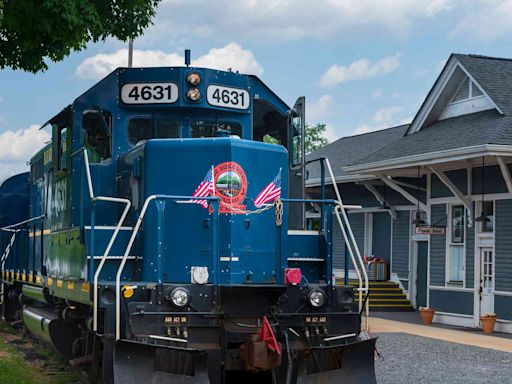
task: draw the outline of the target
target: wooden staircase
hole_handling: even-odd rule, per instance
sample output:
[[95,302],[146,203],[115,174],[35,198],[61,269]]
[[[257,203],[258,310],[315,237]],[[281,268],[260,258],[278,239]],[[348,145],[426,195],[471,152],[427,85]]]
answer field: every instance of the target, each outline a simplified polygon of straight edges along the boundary
[[[411,303],[397,283],[386,281],[370,281],[369,302],[370,311],[393,311],[397,312],[402,311],[415,311]],[[358,281],[350,281],[349,284],[355,287],[358,287]],[[358,301],[359,296],[359,292],[355,290],[355,300]]]

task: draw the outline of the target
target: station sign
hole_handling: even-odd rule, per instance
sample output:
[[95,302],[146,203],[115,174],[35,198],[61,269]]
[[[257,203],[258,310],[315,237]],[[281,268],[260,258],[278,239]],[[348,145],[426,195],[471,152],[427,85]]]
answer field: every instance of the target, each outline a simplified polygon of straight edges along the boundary
[[415,229],[415,234],[420,235],[444,235],[445,233],[445,229],[444,227],[432,226],[417,226]]

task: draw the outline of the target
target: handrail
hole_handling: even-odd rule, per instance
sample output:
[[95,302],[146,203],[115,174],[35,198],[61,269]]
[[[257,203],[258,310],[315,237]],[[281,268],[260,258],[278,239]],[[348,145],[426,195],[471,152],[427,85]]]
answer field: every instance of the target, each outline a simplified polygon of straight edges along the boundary
[[[35,217],[22,221],[18,223],[13,224],[0,228],[0,230],[8,231],[12,228],[34,221],[41,219],[45,217],[45,215],[41,215],[36,217]],[[12,233],[12,230],[11,231]]]
[[[220,197],[214,197],[208,196],[199,198],[194,196],[164,195],[155,194],[147,197],[142,208],[134,228],[116,275],[116,287],[115,289],[116,305],[115,321],[116,325],[116,340],[119,340],[121,335],[120,318],[121,305],[120,290],[120,279],[130,251],[132,247],[149,205],[154,200],[202,200],[219,201]],[[218,263],[217,257],[214,258],[214,263]],[[217,275],[217,271],[215,271],[216,277]]]
[[[98,283],[99,277],[105,263],[113,245],[124,222],[131,206],[131,202],[129,199],[101,196],[95,197],[93,187],[87,150],[84,147],[83,152],[86,170],[89,194],[91,201],[104,201],[127,204],[126,205],[121,216],[120,217],[110,240],[98,266],[94,274],[93,283],[93,331],[97,331],[98,311]],[[93,243],[91,249],[91,262],[94,263],[94,254]],[[94,230],[94,226],[91,224],[91,234]]]
[[5,264],[9,255],[17,234],[19,230],[15,230],[3,254],[0,260],[1,262],[1,269],[3,272]]
[[[324,158],[338,202],[335,210],[337,218],[342,230],[342,233],[345,232],[343,224],[338,212],[339,211],[341,212],[345,226],[348,231],[350,242],[347,241],[346,233],[344,233],[344,239],[349,249],[349,253],[352,253],[351,246],[354,246],[364,280],[364,288],[363,285],[363,280],[360,273],[357,271],[358,269],[357,263],[353,259],[354,266],[358,275],[359,281],[359,311],[361,311],[363,303],[362,300],[362,293],[364,292],[368,295],[369,286],[368,275],[365,268],[363,259],[362,258],[349,221],[336,181],[328,158]],[[368,302],[366,302],[366,329],[368,329],[369,321],[369,309]]]

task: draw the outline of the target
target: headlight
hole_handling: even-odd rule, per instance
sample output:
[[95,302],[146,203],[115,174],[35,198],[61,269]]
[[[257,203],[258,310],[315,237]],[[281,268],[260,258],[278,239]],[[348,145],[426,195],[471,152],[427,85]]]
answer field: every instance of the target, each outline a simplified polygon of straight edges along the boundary
[[316,307],[320,307],[324,305],[325,301],[325,294],[321,289],[315,288],[316,289],[311,289],[308,294],[308,300],[311,306]]
[[201,92],[199,92],[199,89],[195,88],[190,88],[187,93],[187,95],[190,100],[197,101],[201,96]]
[[188,98],[194,101],[197,101],[200,97],[200,91],[196,88],[191,88],[187,93]]
[[170,297],[174,305],[178,307],[182,307],[186,306],[189,302],[190,301],[190,297],[188,292],[185,288],[181,287],[176,287],[171,293]]
[[192,85],[197,85],[201,82],[201,78],[199,74],[195,73],[190,73],[187,77],[187,82]]

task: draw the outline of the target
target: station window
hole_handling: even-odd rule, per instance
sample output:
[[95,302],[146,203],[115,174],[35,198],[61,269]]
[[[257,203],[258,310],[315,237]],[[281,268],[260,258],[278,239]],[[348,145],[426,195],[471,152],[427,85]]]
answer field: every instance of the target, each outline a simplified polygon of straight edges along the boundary
[[451,207],[450,215],[450,220],[449,243],[447,259],[448,263],[448,281],[451,283],[456,283],[461,284],[464,280],[464,264],[465,256],[464,258],[465,228],[465,211],[464,206],[460,205]]
[[110,112],[102,110],[88,110],[83,113],[82,129],[84,137],[84,144],[87,150],[90,163],[96,163],[111,157],[111,143],[112,117]]
[[191,125],[191,137],[195,138],[218,137],[226,136],[227,137],[232,137],[234,136],[240,138],[242,137],[242,129],[240,123],[230,122],[215,122],[211,121],[195,120]]
[[146,116],[148,117],[135,117],[130,119],[128,125],[128,139],[130,143],[135,144],[141,141],[159,138],[180,138],[180,125],[177,119],[173,118]]

